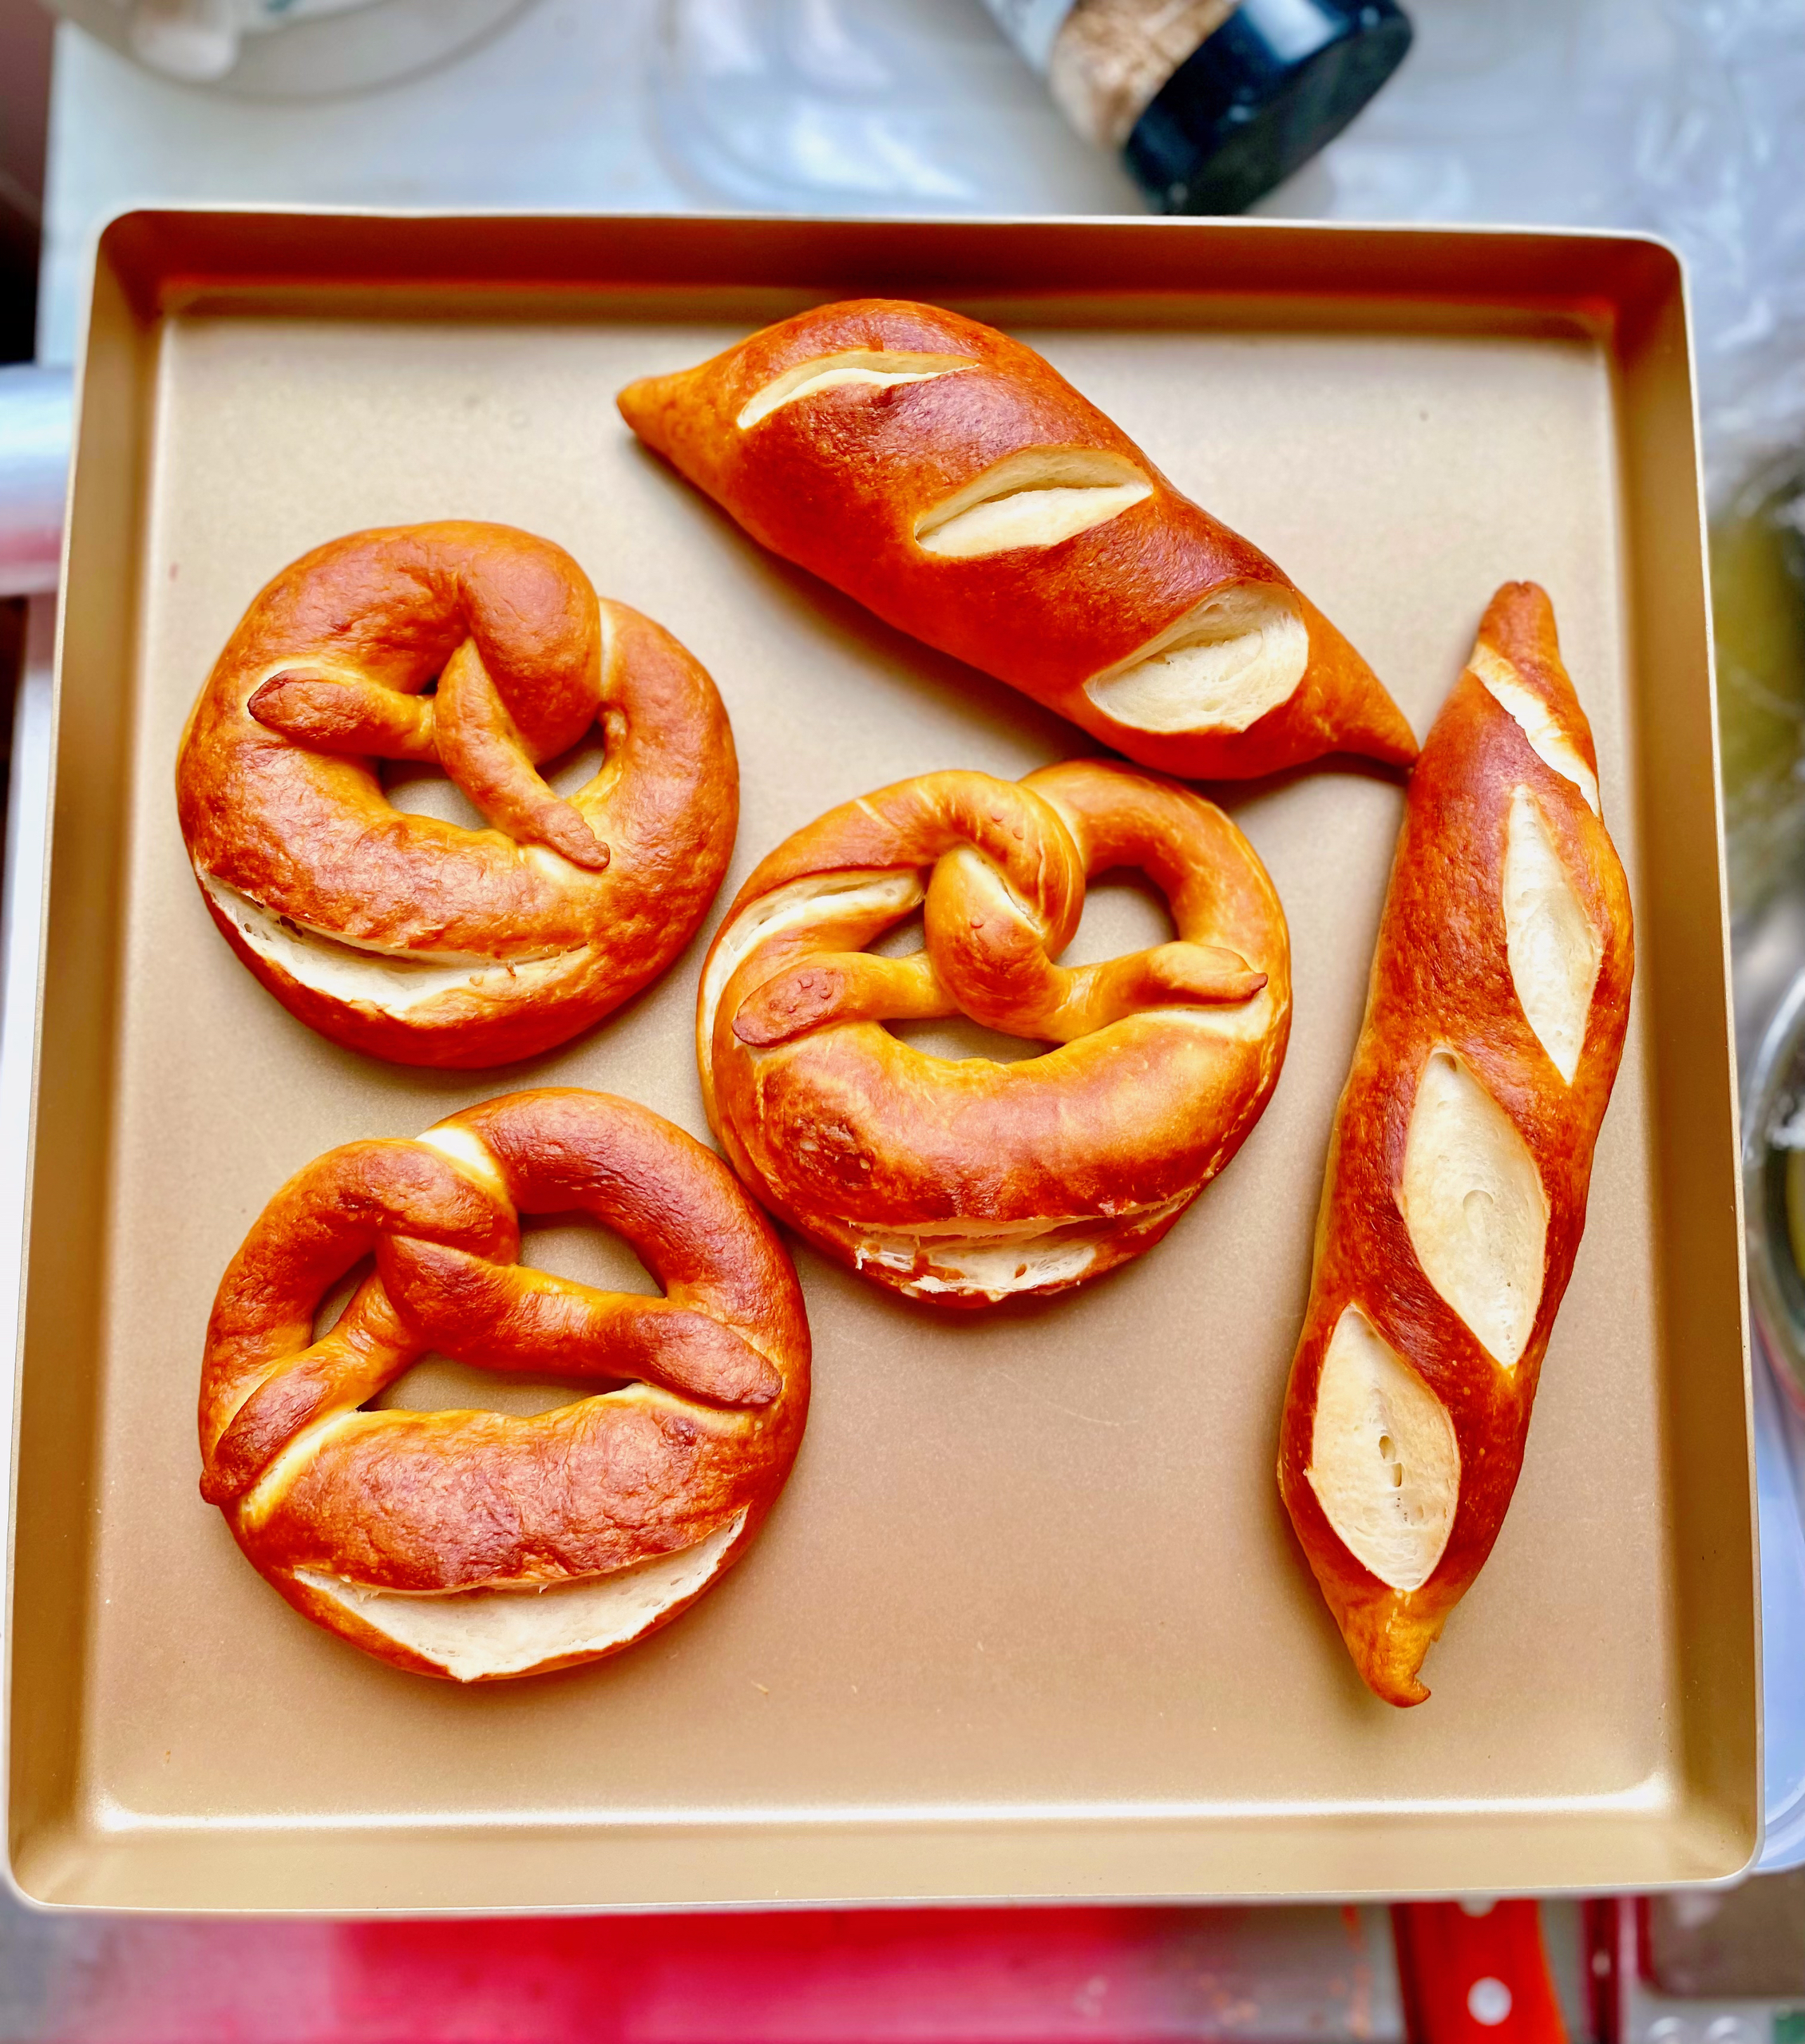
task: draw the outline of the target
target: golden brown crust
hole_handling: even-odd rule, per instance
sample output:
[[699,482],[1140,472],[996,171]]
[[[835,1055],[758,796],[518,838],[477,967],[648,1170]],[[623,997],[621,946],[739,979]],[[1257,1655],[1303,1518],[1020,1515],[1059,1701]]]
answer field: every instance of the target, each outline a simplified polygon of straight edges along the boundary
[[[744,1549],[782,1487],[801,1438],[808,1402],[809,1347],[802,1297],[786,1254],[724,1165],[683,1131],[634,1103],[572,1088],[505,1095],[450,1117],[420,1140],[353,1142],[309,1164],[272,1198],[223,1278],[208,1328],[199,1406],[204,1495],[222,1508],[246,1556],[299,1610],[397,1665],[444,1674],[315,1586],[321,1578],[363,1590],[412,1594],[539,1589],[602,1579],[689,1549],[738,1525],[709,1581]],[[528,1419],[485,1412],[359,1410],[429,1350],[481,1367],[597,1380],[599,1394]],[[600,1293],[518,1263],[520,1214],[581,1212],[627,1238],[664,1289],[663,1298]],[[312,1339],[321,1298],[370,1254],[375,1266],[327,1334]],[[580,1653],[512,1673],[596,1657]],[[693,1598],[658,1612],[660,1624]]]
[[[723,876],[737,825],[738,770],[726,715],[706,671],[663,628],[623,605],[599,603],[582,569],[555,545],[503,526],[448,521],[354,534],[317,549],[279,575],[252,604],[219,660],[188,722],[176,771],[180,826],[210,913],[240,960],[296,1017],[345,1046],[406,1063],[469,1069],[521,1058],[569,1039],[655,977],[693,935]],[[437,759],[491,823],[478,831],[391,807],[376,774],[382,758]],[[600,724],[608,753],[601,773],[566,802],[535,770]],[[437,959],[453,969],[423,982],[419,967]]]
[[[1597,765],[1589,728],[1559,656],[1551,605],[1533,583],[1500,588],[1482,622],[1474,656],[1431,731],[1414,774],[1374,959],[1367,1011],[1332,1139],[1309,1303],[1290,1375],[1279,1444],[1279,1484],[1302,1547],[1364,1679],[1387,1701],[1408,1705],[1427,1697],[1417,1671],[1451,1610],[1472,1583],[1498,1535],[1519,1472],[1539,1370],[1583,1230],[1593,1151],[1622,1053],[1634,967],[1631,909],[1622,867],[1594,804]],[[1531,1158],[1547,1203],[1545,1250],[1533,1320],[1514,1368],[1498,1361],[1426,1274],[1403,1206],[1406,1151],[1422,1076],[1432,1053],[1451,1051],[1503,1111]],[[1451,1420],[1459,1452],[1459,1494],[1451,1531],[1432,1573],[1415,1590],[1394,1589],[1349,1551],[1309,1479],[1319,1384],[1336,1324],[1350,1305],[1435,1395]],[[1530,1021],[1509,953],[1504,893],[1507,832],[1518,791],[1526,790],[1599,956],[1570,1083]],[[1516,699],[1516,715],[1481,674]],[[1539,727],[1539,750],[1521,715]]]
[[[1012,684],[1142,764],[1191,778],[1239,778],[1267,773],[1340,750],[1406,763],[1417,750],[1407,724],[1363,659],[1264,554],[1176,491],[1134,444],[1030,348],[991,328],[940,308],[905,301],[865,299],[824,306],[763,330],[696,369],[635,382],[618,399],[627,423],[767,547],[819,575],[903,630]],[[1308,664],[1290,695],[1243,730],[1153,731],[1123,723],[1086,695],[1084,683],[1118,669],[1208,598],[1251,588],[1294,600],[1308,635]],[[1146,484],[1148,493],[1116,515],[1051,545],[1025,545],[972,558],[940,557],[918,544],[917,523],[999,463],[1039,449],[1091,456]],[[864,353],[940,364],[913,382],[843,384],[785,403],[742,428],[742,410],[782,375],[813,361]]]
[[[842,806],[797,834],[761,863],[734,901],[704,966],[698,1021],[699,1059],[711,1123],[748,1185],[818,1246],[873,1281],[913,1297],[967,1306],[1057,1291],[1094,1277],[1156,1242],[1245,1138],[1276,1083],[1289,1029],[1289,946],[1282,910],[1257,856],[1221,810],[1173,783],[1107,762],[1080,760],[1042,770],[1014,784],[963,771],[924,775]],[[1088,873],[1138,866],[1167,894],[1179,941],[1071,972],[1051,964],[1076,930]],[[930,1057],[893,1036],[882,1020],[963,1013],[992,1028],[1060,1046],[1016,1064]],[[911,960],[881,958],[861,949],[924,901],[925,949]]]

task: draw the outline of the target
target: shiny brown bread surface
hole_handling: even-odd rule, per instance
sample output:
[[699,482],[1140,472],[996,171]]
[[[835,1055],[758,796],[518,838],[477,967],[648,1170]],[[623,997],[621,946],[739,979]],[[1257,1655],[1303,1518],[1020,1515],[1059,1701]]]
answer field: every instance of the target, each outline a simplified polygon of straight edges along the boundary
[[[699,1058],[709,1119],[733,1163],[760,1198],[825,1250],[873,1281],[918,1298],[965,1306],[1060,1290],[1098,1275],[1158,1242],[1253,1128],[1277,1081],[1290,1028],[1288,939],[1281,906],[1257,854],[1221,810],[1174,783],[1110,763],[1083,759],[1040,770],[1017,783],[959,770],[922,775],[841,806],[794,835],[758,866],[731,906],[705,964],[697,1016]],[[1178,941],[1101,964],[1067,970],[1054,963],[1077,930],[1088,875],[1138,867],[1166,895]],[[897,1038],[884,1022],[964,1015],[989,1028],[1058,1048],[1015,1062],[931,1056]],[[903,958],[863,949],[920,906],[925,948]]]
[[1308,1313],[1292,1368],[1281,1432],[1278,1482],[1299,1539],[1362,1677],[1380,1698],[1404,1706],[1426,1698],[1419,1667],[1453,1607],[1471,1585],[1497,1539],[1519,1473],[1540,1367],[1584,1229],[1593,1151],[1623,1051],[1634,966],[1627,881],[1599,810],[1592,735],[1558,652],[1553,611],[1542,589],[1526,582],[1500,588],[1483,618],[1473,656],[1433,727],[1413,774],[1372,968],[1367,1011],[1332,1138]]
[[[395,1666],[464,1681],[541,1672],[619,1650],[693,1602],[746,1548],[782,1487],[799,1444],[809,1398],[809,1345],[802,1300],[787,1254],[726,1166],[693,1139],[643,1107],[599,1092],[545,1088],[504,1096],[449,1117],[417,1139],[354,1141],[305,1167],[271,1199],[221,1280],[208,1332],[199,1408],[204,1496],[219,1506],[251,1563],[303,1614]],[[588,1381],[595,1394],[528,1418],[482,1411],[361,1410],[429,1351],[483,1369]],[[663,1297],[602,1292],[519,1263],[521,1216],[580,1214],[626,1238],[663,1289]],[[367,1257],[374,1265],[326,1334],[312,1332],[322,1300]],[[588,1637],[562,1624],[572,1587],[614,1597]]]
[[1127,437],[1025,344],[954,312],[908,301],[863,299],[823,306],[762,331],[695,369],[635,382],[618,399],[628,425],[766,547],[810,570],[901,629],[1012,684],[1142,764],[1186,777],[1241,778],[1341,751],[1407,763],[1417,751],[1408,725],[1364,661],[1267,557],[1175,490]]
[[[568,1040],[658,976],[692,936],[722,878],[737,826],[738,772],[728,719],[707,673],[667,632],[625,605],[600,602],[579,564],[552,543],[502,525],[448,521],[357,533],[322,546],[282,572],[256,597],[220,658],[188,721],[176,769],[180,824],[208,912],[243,963],[299,1019],[344,1046],[408,1064],[469,1069],[520,1059]],[[436,762],[488,820],[478,830],[391,806],[378,774],[380,760]],[[601,770],[566,801],[536,770],[599,727],[606,748]]]

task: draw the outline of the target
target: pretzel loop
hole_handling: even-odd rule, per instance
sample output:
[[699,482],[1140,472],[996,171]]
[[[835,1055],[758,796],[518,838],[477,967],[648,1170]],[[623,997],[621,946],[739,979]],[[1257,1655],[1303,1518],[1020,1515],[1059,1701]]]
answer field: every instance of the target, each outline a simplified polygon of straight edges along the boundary
[[[416,1141],[350,1143],[307,1167],[272,1199],[223,1280],[209,1329],[200,1402],[203,1487],[255,1565],[303,1613],[399,1665],[469,1680],[523,1673],[615,1650],[680,1609],[735,1558],[781,1487],[799,1438],[807,1398],[808,1342],[799,1290],[782,1249],[723,1166],[683,1132],[629,1102],[571,1089],[509,1095],[453,1117]],[[594,1386],[592,1396],[526,1419],[489,1412],[360,1409],[433,1349],[480,1369],[549,1375]],[[626,1237],[665,1287],[663,1297],[605,1292],[519,1264],[521,1214],[582,1211]],[[319,1301],[366,1256],[374,1266],[330,1331],[311,1338]],[[576,1601],[509,1604],[513,1593],[551,1589]]]
[[[932,862],[924,904],[924,949],[914,957],[894,961],[861,953],[824,953],[757,987],[734,1015],[733,1032],[746,1045],[766,1048],[833,1022],[940,1018],[960,1012],[992,1030],[1046,1042],[1069,1043],[1144,1008],[1247,1000],[1267,980],[1231,949],[1181,941],[1074,969],[1054,962],[1075,936],[1084,901],[1086,865],[1071,830],[1035,789],[966,773],[936,775],[938,814],[930,823],[916,812],[912,783],[867,798],[864,807],[888,819]],[[1130,847],[1117,846],[1124,863],[1138,863]]]
[[[1101,762],[1073,762],[1012,784],[962,771],[923,776],[848,804],[798,834],[758,869],[729,914],[705,967],[699,1015],[699,1053],[711,1122],[744,1178],[775,1210],[866,1275],[908,1293],[972,1304],[1080,1281],[1155,1242],[1245,1135],[1275,1081],[1288,1025],[1288,967],[1283,914],[1253,851],[1219,810],[1170,783]],[[1068,969],[1056,961],[1077,930],[1087,876],[1114,866],[1139,867],[1166,892],[1178,940],[1102,963]],[[925,1057],[878,1025],[962,1014],[991,1028],[1060,1048],[1015,1064]],[[861,949],[920,905],[924,948],[907,957],[877,957]]]

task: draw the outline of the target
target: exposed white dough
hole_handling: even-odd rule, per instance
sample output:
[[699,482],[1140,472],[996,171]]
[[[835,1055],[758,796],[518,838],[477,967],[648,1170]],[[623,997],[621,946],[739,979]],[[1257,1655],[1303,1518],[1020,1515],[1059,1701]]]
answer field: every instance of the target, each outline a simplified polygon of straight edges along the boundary
[[1048,547],[1110,519],[1151,494],[1151,485],[1130,461],[1102,450],[1047,448],[1029,450],[1003,460],[923,514],[915,526],[915,540],[923,550],[936,557],[960,559],[981,557],[1015,549]]
[[1482,641],[1476,646],[1468,666],[1493,696],[1522,727],[1531,747],[1550,767],[1577,786],[1594,815],[1601,813],[1597,778],[1575,748],[1541,696],[1525,683],[1515,666]]
[[434,1127],[413,1139],[433,1149],[453,1161],[496,1196],[511,1206],[505,1184],[492,1152],[469,1128],[458,1127]]
[[1205,600],[1117,669],[1085,683],[1084,693],[1099,708],[1122,725],[1160,734],[1245,730],[1295,692],[1308,661],[1308,632],[1294,592],[1277,585],[1239,584]]
[[1402,1195],[1403,1215],[1424,1274],[1496,1361],[1509,1368],[1520,1359],[1533,1328],[1544,1280],[1548,1203],[1536,1163],[1514,1123],[1464,1062],[1444,1048],[1429,1055],[1419,1078],[1406,1140]]
[[461,989],[500,992],[505,987],[523,992],[567,970],[573,959],[587,954],[588,946],[504,965],[490,958],[461,954],[399,953],[353,943],[281,917],[206,872],[198,872],[202,887],[254,952],[303,985],[344,1002],[370,1006],[398,1016],[405,1016],[445,993]]
[[666,1612],[705,1589],[745,1525],[743,1511],[698,1544],[608,1576],[542,1589],[491,1588],[433,1594],[401,1593],[366,1586],[324,1573],[298,1569],[297,1579],[354,1614],[359,1619],[461,1681],[521,1674],[552,1661],[623,1646],[639,1636]]
[[904,351],[860,350],[846,351],[794,365],[765,385],[743,406],[736,419],[737,428],[745,431],[785,406],[826,390],[852,385],[882,387],[922,382],[976,366],[969,358]]
[[1602,954],[1602,946],[1550,834],[1538,805],[1526,786],[1514,788],[1507,819],[1503,874],[1503,905],[1510,970],[1525,1016],[1565,1081],[1571,1084],[1578,1064]]
[[263,1524],[287,1492],[296,1475],[310,1464],[329,1439],[338,1433],[354,1432],[370,1416],[354,1408],[329,1412],[299,1431],[270,1462],[239,1503],[239,1523],[252,1530]]
[[[994,1301],[1056,1283],[1077,1281],[1096,1261],[1097,1245],[1083,1242],[1022,1242],[1004,1246],[956,1241],[928,1245],[935,1268],[913,1278],[910,1289],[920,1294],[968,1296],[976,1293]],[[860,1255],[859,1262],[906,1271],[913,1266],[914,1247],[902,1241],[897,1246]]]
[[1026,490],[976,506],[920,541],[924,551],[944,558],[977,558],[1017,549],[1049,547],[1110,519],[1152,493],[1146,483],[1098,486],[1050,487]]
[[[934,1268],[912,1279],[910,1289],[924,1295],[981,1295],[993,1300],[1082,1278],[1094,1262],[1101,1243],[1096,1234],[1079,1232],[1087,1225],[1038,1218],[991,1226],[963,1220],[910,1230],[852,1229],[860,1242],[856,1260],[861,1269],[869,1265],[899,1273],[912,1272],[919,1256],[925,1254]],[[1187,1192],[1170,1201],[1108,1217],[1108,1226],[1152,1224],[1188,1203],[1193,1194]]]
[[1395,1590],[1414,1591],[1432,1575],[1447,1544],[1457,1509],[1461,1471],[1457,1439],[1448,1411],[1422,1378],[1385,1343],[1357,1305],[1342,1312],[1331,1337],[1319,1378],[1307,1478],[1334,1531],[1358,1560]]
[[911,1289],[926,1295],[980,1295],[993,1300],[1082,1277],[1096,1258],[1094,1242],[1037,1238],[1047,1224],[1032,1222],[1026,1226],[1038,1232],[1006,1238],[978,1230],[965,1234],[942,1236],[904,1230],[853,1230],[861,1243],[856,1252],[857,1264],[904,1274],[914,1270],[918,1256],[925,1251],[935,1267],[912,1278]]

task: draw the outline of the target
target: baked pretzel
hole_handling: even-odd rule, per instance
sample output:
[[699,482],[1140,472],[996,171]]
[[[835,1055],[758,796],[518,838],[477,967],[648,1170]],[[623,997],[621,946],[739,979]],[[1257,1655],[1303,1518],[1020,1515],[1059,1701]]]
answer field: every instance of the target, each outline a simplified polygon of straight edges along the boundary
[[1593,1152],[1624,1046],[1633,969],[1633,921],[1625,875],[1601,818],[1592,735],[1558,652],[1551,605],[1533,583],[1501,588],[1486,613],[1471,659],[1432,730],[1414,774],[1379,933],[1364,1020],[1332,1137],[1309,1303],[1292,1369],[1281,1433],[1278,1482],[1300,1540],[1362,1677],[1380,1697],[1402,1706],[1424,1700],[1420,1664],[1497,1539],[1520,1470],[1539,1371],[1583,1229]]
[[[1217,807],[1167,782],[1104,761],[1079,759],[1006,782],[976,772],[931,773],[840,806],[794,835],[758,866],[729,911],[704,965],[698,1011],[699,1058],[710,1123],[747,1184],[812,1241],[869,1279],[911,1297],[968,1306],[1062,1290],[1100,1274],[1157,1243],[1251,1130],[1277,1081],[1290,1027],[1288,937],[1280,901],[1253,848]],[[1054,962],[1077,930],[1089,874],[1138,867],[1166,893],[1179,941],[1104,963],[1067,970]],[[933,1057],[897,1039],[883,1022],[964,1014],[992,1028],[1059,1047],[1018,1063]],[[861,949],[922,905],[925,948],[897,959]]]
[[632,383],[617,400],[628,426],[768,548],[806,568],[906,632],[1016,687],[1142,764],[1187,777],[1245,778],[1342,751],[1406,763],[1417,751],[1408,724],[1360,655],[1263,553],[1178,493],[1122,432],[1021,342],[946,310],[904,301],[869,299],[823,306],[766,329],[695,369]]
[[[221,1281],[208,1329],[199,1401],[204,1496],[220,1507],[245,1555],[298,1611],[395,1666],[467,1682],[533,1674],[601,1657],[632,1644],[696,1600],[743,1551],[783,1485],[804,1429],[810,1351],[802,1300],[788,1255],[725,1166],[695,1140],[641,1106],[599,1092],[552,1089],[513,1093],[452,1115],[414,1140],[354,1141],[326,1154],[291,1178],[258,1218]],[[429,1350],[476,1366],[584,1380],[596,1394],[539,1415],[359,1409]],[[627,1239],[664,1289],[663,1298],[603,1292],[520,1265],[519,1215],[580,1211]],[[372,1253],[374,1264],[328,1333],[313,1338],[320,1301]]]
[[[726,715],[707,672],[667,632],[623,604],[600,603],[578,564],[553,544],[501,525],[450,521],[358,533],[320,547],[279,574],[255,599],[216,664],[184,731],[176,775],[181,828],[208,909],[241,961],[292,1014],[340,1044],[407,1064],[471,1068],[521,1058],[568,1040],[657,976],[688,941],[710,905],[730,858],[737,822],[738,770]],[[391,807],[377,774],[377,760],[435,761],[489,822],[478,830]],[[571,749],[599,722],[608,754],[600,771],[566,801],[546,785],[536,763]]]

